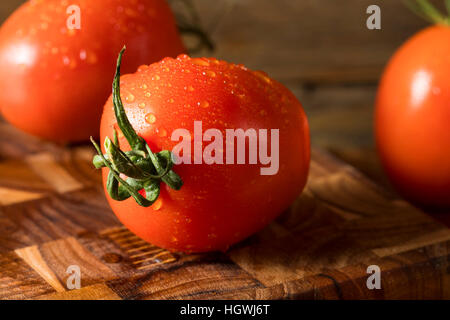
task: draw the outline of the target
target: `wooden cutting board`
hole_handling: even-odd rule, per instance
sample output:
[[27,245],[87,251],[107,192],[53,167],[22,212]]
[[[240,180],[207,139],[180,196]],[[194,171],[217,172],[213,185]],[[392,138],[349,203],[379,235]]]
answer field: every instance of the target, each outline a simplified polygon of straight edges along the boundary
[[[92,147],[85,145],[63,148],[30,137],[0,122],[0,299],[287,299],[450,298],[450,230],[420,211],[374,184],[352,167],[337,160],[323,151],[314,150],[308,186],[295,203],[274,222],[262,231],[224,253],[188,255],[167,252],[144,242],[122,227],[109,208],[103,195],[99,173],[91,167]],[[375,264],[381,268],[381,289],[368,290],[366,283],[368,276],[366,268]],[[68,290],[66,285],[69,275],[66,271],[70,265],[79,265],[81,273],[81,290]]]

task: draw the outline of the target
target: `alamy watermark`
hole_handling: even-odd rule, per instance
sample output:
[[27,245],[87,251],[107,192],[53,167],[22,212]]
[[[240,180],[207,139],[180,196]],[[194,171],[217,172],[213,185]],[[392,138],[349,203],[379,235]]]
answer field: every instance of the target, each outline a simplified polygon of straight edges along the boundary
[[71,265],[67,268],[66,273],[70,276],[67,278],[66,285],[67,289],[70,290],[80,289],[81,287],[81,270],[79,266],[77,265]]
[[371,274],[368,278],[366,282],[366,285],[369,290],[380,289],[381,289],[381,270],[379,266],[377,265],[369,265],[366,270],[367,274]]
[[[369,30],[381,30],[381,8],[377,5],[371,5],[366,8],[366,13],[370,15],[366,21],[366,25]],[[81,29],[81,8],[77,5],[73,4],[67,7],[66,12],[69,16],[67,19],[66,24],[69,30],[77,29]]]
[[[260,175],[274,175],[278,173],[279,167],[279,129],[257,129],[250,128],[245,130],[241,128],[235,129],[225,129],[225,137],[221,130],[213,128],[208,129],[203,133],[202,121],[194,121],[194,128],[193,137],[189,130],[180,128],[173,131],[171,135],[171,140],[175,142],[180,142],[172,149],[173,159],[175,164],[215,164],[223,164],[227,165],[238,164],[261,164]],[[209,143],[203,148],[203,142]]]
[[67,7],[66,12],[69,16],[66,21],[66,25],[69,30],[80,29],[81,29],[81,8],[77,5],[71,5]]
[[380,30],[381,28],[381,8],[377,5],[371,5],[367,8],[366,13],[371,15],[367,18],[366,25],[369,30]]

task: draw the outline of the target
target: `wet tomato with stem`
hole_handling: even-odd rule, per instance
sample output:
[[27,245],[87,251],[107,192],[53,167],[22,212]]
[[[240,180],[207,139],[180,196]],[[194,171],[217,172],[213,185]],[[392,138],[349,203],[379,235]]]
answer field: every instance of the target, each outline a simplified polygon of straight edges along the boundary
[[[121,222],[138,236],[153,244],[173,251],[194,252],[224,250],[261,229],[290,206],[303,190],[307,179],[310,157],[310,141],[308,123],[301,104],[289,90],[263,72],[250,70],[243,66],[229,63],[212,58],[191,58],[186,55],[164,59],[158,63],[141,66],[136,73],[122,76],[119,80],[122,51],[118,63],[112,96],[105,105],[101,123],[102,150],[96,143],[98,154],[93,160],[97,168],[102,168],[106,196],[111,207]],[[197,122],[202,123],[203,133],[212,128],[222,133],[229,129],[279,130],[279,140],[268,144],[266,151],[275,153],[278,147],[278,169],[270,174],[261,174],[262,164],[245,161],[241,164],[200,161],[195,164],[195,152],[189,153],[188,161],[175,165],[173,161],[174,148],[182,141],[194,140],[191,145],[193,151],[196,139],[194,131]],[[173,139],[173,134],[179,129],[185,130],[186,137]],[[204,153],[211,141],[203,144]],[[233,150],[234,156],[238,153],[236,143]]]

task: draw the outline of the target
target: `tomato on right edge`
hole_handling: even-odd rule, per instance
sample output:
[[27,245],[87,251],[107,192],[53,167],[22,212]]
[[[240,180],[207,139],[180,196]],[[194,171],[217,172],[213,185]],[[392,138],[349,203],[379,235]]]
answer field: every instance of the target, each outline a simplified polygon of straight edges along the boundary
[[436,25],[419,32],[403,45],[390,61],[382,77],[377,97],[376,106],[375,124],[377,148],[383,165],[390,179],[399,192],[412,202],[420,205],[443,208],[450,208],[450,27]]

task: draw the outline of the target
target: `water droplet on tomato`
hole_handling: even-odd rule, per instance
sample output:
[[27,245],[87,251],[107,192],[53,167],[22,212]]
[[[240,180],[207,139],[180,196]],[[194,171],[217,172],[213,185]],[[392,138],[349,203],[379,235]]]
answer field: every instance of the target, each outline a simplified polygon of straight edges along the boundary
[[148,69],[149,68],[148,65],[142,65],[138,67],[138,72],[142,72]]
[[245,71],[249,70],[244,66],[246,65],[240,64],[238,64],[237,67]]
[[145,120],[148,124],[152,124],[155,123],[156,119],[156,116],[154,114],[150,113],[145,116]]
[[266,73],[262,71],[255,71],[254,74],[268,84],[272,83],[271,82],[271,80],[268,76],[267,73]]
[[133,102],[135,100],[135,96],[133,94],[129,93],[126,97],[126,101],[129,102]]
[[216,77],[216,73],[213,71],[210,70],[206,72],[206,76],[207,74],[208,76],[213,78]]
[[177,56],[177,60],[181,61],[188,60],[189,58],[189,56],[185,54],[181,54]]
[[145,95],[147,97],[151,97],[151,93],[150,92],[146,92]]
[[209,102],[205,101],[201,101],[203,102],[198,102],[198,106],[202,107],[203,108],[208,108],[210,106]]
[[162,199],[157,199],[153,204],[152,206],[153,210],[158,211],[156,210],[160,210],[163,204]]
[[63,64],[67,66],[70,64],[70,58],[66,56],[64,56],[63,59]]
[[145,103],[141,103],[137,106],[140,106],[138,107],[142,109],[145,108],[146,104]]
[[167,131],[163,128],[158,128],[157,127],[156,132],[159,137],[163,137],[167,136]]
[[198,58],[194,58],[193,60],[192,58],[192,63],[196,65],[203,66],[210,66],[209,62],[204,59]]
[[82,61],[86,60],[87,56],[87,54],[86,50],[82,50],[80,51],[80,55],[79,55],[81,60],[84,60]]

